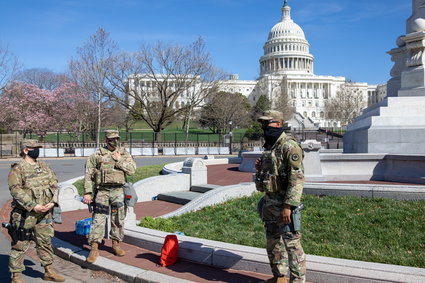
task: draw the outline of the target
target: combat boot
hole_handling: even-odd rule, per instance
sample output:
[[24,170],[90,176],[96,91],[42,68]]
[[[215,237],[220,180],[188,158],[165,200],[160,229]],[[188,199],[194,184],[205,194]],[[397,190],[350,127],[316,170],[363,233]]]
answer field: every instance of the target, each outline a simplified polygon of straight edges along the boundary
[[112,248],[114,255],[119,256],[121,257],[125,255],[125,251],[121,249],[120,244],[120,242],[116,240],[112,240]]
[[13,273],[12,274],[12,278],[11,283],[25,283],[22,278],[21,275],[23,275],[19,272],[15,272]]
[[280,277],[274,276],[274,277],[269,279],[265,281],[262,282],[264,283],[287,283],[287,281],[285,277]]
[[94,263],[96,260],[99,254],[98,248],[98,244],[97,242],[93,242],[90,244],[91,248],[90,253],[86,260],[89,263]]
[[45,272],[43,280],[48,281],[60,282],[64,282],[65,280],[65,278],[57,273],[53,268],[51,265],[50,265],[43,267],[45,268]]

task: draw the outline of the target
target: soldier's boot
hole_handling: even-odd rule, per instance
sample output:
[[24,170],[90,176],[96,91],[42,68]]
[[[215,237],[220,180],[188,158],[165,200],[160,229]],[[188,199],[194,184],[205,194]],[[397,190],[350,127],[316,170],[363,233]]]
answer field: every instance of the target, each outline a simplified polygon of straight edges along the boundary
[[125,251],[121,249],[120,244],[120,242],[116,240],[112,240],[112,248],[114,255],[119,256],[121,257],[125,255]]
[[50,265],[43,267],[45,268],[45,272],[43,280],[48,281],[60,282],[64,282],[65,280],[65,278],[56,272],[51,265]]
[[280,277],[274,276],[274,277],[269,279],[265,281],[262,282],[264,283],[287,283],[287,281],[285,277]]
[[98,247],[98,243],[97,242],[93,242],[90,244],[91,248],[90,253],[86,260],[86,262],[90,263],[94,263],[99,255]]
[[25,283],[22,278],[21,275],[23,275],[19,272],[15,272],[13,273],[12,274],[12,278],[11,283]]

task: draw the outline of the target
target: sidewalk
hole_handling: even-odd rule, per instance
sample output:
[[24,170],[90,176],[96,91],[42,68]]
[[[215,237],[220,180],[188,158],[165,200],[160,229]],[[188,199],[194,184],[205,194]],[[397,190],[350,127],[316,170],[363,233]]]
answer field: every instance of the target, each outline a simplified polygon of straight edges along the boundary
[[[144,269],[160,273],[171,276],[196,282],[260,282],[270,277],[269,275],[255,273],[229,269],[225,270],[188,262],[184,261],[178,261],[175,265],[167,267],[160,267],[159,262],[160,254],[143,249],[123,242],[122,247],[126,252],[125,257],[117,257],[111,254],[111,240],[105,240],[103,245],[100,246],[100,256]],[[86,218],[91,217],[87,210],[81,210],[77,211],[63,213],[63,224],[59,225],[55,225],[55,236],[60,239],[75,245],[89,250],[86,237],[75,235],[75,221]],[[135,210],[137,217],[141,218],[145,216],[156,216],[170,212],[181,206],[179,205],[170,203],[156,200],[157,201],[144,202],[138,203]]]

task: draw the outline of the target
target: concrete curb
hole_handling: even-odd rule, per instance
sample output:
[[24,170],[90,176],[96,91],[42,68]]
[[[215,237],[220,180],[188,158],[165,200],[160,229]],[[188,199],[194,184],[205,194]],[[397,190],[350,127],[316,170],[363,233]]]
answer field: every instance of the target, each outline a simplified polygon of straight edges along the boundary
[[159,217],[164,218],[168,218],[176,216],[181,215],[188,212],[198,210],[204,207],[222,203],[229,200],[246,196],[250,196],[254,192],[256,191],[255,184],[253,183],[242,183],[235,185],[223,186],[206,192],[199,196],[180,208],[174,211]]
[[52,240],[55,254],[64,259],[89,269],[104,271],[117,277],[127,282],[140,283],[175,283],[177,282],[186,283],[194,282],[177,278],[148,270],[143,269],[126,264],[103,257],[99,256],[95,263],[91,264],[86,263],[86,259],[89,253],[88,251],[54,237]]
[[305,183],[304,188],[304,194],[324,195],[339,196],[348,196],[346,195],[354,196],[372,198],[387,198],[401,200],[418,200],[425,199],[425,186],[421,185],[414,186],[410,185],[396,185],[374,184],[355,184],[333,183]]
[[[399,282],[408,283],[425,282],[425,269],[419,268],[342,259],[310,255],[307,255],[307,281],[334,283],[366,283],[389,282]],[[202,264],[210,265],[215,267],[249,271],[266,274],[270,274],[269,262],[265,249],[250,247],[203,239],[180,235],[177,235],[179,242],[179,258]],[[156,252],[160,252],[163,244],[163,240],[168,233],[136,226],[127,226],[125,232],[125,242]]]

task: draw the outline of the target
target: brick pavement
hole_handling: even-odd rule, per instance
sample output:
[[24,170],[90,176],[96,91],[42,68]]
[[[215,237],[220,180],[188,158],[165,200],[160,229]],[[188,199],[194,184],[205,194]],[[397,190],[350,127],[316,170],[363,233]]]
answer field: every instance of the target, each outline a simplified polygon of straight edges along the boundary
[[[160,254],[131,245],[123,243],[122,247],[126,252],[125,257],[116,257],[111,254],[111,240],[104,240],[104,244],[100,246],[100,255],[104,257],[125,263],[130,265],[175,277],[201,283],[214,281],[215,282],[260,282],[269,277],[269,275],[228,269],[220,269],[204,265],[183,261],[179,261],[172,266],[166,267],[162,267],[158,264],[159,260]],[[83,247],[89,250],[86,237],[80,236],[75,234],[75,221],[90,217],[88,210],[76,210],[78,211],[64,212],[62,218],[64,223],[55,225],[55,236],[74,245]],[[181,206],[179,205],[161,201],[139,202],[135,209],[136,214],[138,218],[146,216],[156,216],[170,212]],[[10,208],[10,201],[3,206],[0,212],[0,216],[2,220],[8,221]],[[31,255],[36,258],[34,250]]]
[[209,184],[213,184],[223,186],[242,183],[245,182],[252,182],[253,179],[252,176],[253,173],[249,172],[241,172],[238,170],[239,164],[225,164],[221,165],[207,165],[207,178]]
[[[160,254],[131,245],[123,243],[122,247],[126,252],[125,257],[116,257],[111,254],[111,240],[104,240],[104,244],[100,246],[100,255],[104,257],[125,263],[130,265],[179,278],[199,282],[260,282],[270,276],[261,274],[228,269],[220,269],[184,261],[178,261],[175,265],[167,267],[162,267],[158,264],[159,260]],[[71,243],[77,246],[82,246],[89,251],[86,237],[79,236],[75,234],[75,220],[91,217],[87,210],[79,210],[77,211],[63,213],[63,224],[55,226],[55,236],[63,240]],[[138,219],[146,216],[158,216],[158,210],[163,214],[173,211],[181,205],[155,200],[157,201],[143,202],[138,203],[135,210]]]

